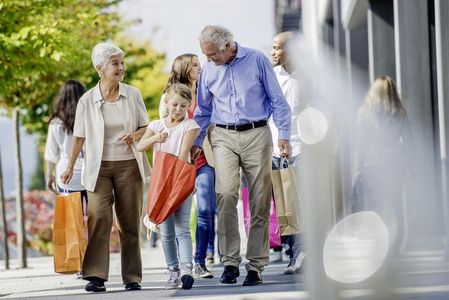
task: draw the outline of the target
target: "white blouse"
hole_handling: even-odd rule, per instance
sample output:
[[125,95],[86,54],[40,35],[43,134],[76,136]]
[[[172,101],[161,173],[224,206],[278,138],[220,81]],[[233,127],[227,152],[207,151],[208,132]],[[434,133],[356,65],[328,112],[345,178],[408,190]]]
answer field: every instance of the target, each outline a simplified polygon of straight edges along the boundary
[[81,177],[83,162],[83,155],[84,151],[81,152],[74,165],[73,177],[68,185],[62,184],[60,177],[62,173],[66,170],[68,162],[72,140],[72,134],[67,134],[64,128],[63,123],[59,118],[54,118],[49,125],[46,143],[45,158],[48,161],[56,164],[56,184],[61,188],[65,188],[72,191],[79,191],[85,189],[81,182]]

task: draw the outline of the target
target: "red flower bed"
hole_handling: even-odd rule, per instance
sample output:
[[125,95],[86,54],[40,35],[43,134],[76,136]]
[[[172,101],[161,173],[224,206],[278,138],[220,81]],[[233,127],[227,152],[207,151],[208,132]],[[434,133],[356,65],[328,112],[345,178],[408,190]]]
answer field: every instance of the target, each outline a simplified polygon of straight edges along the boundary
[[[55,194],[50,192],[35,190],[24,194],[24,202],[25,210],[24,214],[25,220],[25,228],[28,244],[29,247],[40,252],[44,255],[52,255],[53,251],[52,237],[53,233],[54,209],[54,204]],[[17,244],[16,221],[15,199],[8,199],[6,202],[6,215],[8,223],[8,240],[13,244]],[[110,247],[110,252],[118,252],[120,247],[117,229],[115,223],[111,232]]]

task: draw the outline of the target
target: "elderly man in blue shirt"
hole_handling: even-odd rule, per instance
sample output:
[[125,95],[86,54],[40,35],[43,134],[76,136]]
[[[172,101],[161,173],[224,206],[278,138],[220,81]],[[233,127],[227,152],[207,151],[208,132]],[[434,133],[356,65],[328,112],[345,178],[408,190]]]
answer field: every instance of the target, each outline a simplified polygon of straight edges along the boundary
[[278,147],[283,156],[290,157],[291,153],[290,139],[291,111],[279,85],[269,60],[259,51],[244,47],[235,42],[231,31],[219,26],[206,26],[199,37],[201,49],[208,61],[202,69],[198,83],[198,104],[194,116],[195,121],[201,126],[201,132],[192,149],[193,158],[199,151],[210,124],[215,124],[210,136],[215,161],[217,205],[218,209],[218,235],[220,251],[223,255],[224,270],[220,282],[227,284],[235,284],[239,275],[240,253],[240,238],[238,227],[237,203],[240,180],[239,172],[241,168],[248,182],[251,222],[246,257],[249,261],[246,265],[247,275],[243,283],[244,287],[262,284],[262,271],[269,261],[269,220],[271,190],[271,157],[273,148],[271,134],[267,121],[272,116],[279,133]]

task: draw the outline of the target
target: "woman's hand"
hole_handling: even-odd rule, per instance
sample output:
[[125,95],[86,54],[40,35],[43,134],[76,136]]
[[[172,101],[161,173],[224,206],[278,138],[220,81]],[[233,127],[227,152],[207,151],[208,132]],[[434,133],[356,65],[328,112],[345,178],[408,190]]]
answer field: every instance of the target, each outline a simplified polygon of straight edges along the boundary
[[55,176],[53,175],[49,175],[47,179],[47,189],[55,193],[57,193],[56,189],[55,191],[56,183]]
[[60,177],[63,184],[68,184],[72,178],[73,176],[73,168],[67,168]]
[[145,133],[146,131],[146,127],[140,127],[137,131],[130,133],[124,133],[121,138],[127,145],[131,145],[135,142],[141,141],[140,140]]
[[121,137],[121,141],[122,140],[128,145],[129,145],[133,144],[135,140],[134,137],[134,133],[126,133]]

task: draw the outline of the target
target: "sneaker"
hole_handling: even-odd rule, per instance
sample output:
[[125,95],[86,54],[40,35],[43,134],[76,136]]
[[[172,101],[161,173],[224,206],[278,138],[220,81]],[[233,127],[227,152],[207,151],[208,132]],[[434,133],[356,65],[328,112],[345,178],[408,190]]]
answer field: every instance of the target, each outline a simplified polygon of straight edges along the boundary
[[205,265],[199,264],[198,263],[195,267],[195,278],[205,278],[210,279],[214,277],[212,273],[207,269]]
[[290,261],[290,262],[286,269],[284,270],[284,274],[296,274],[300,273],[302,269],[300,268],[303,266],[303,262],[305,257],[306,256],[304,252],[301,252],[298,256],[296,260],[297,261]]
[[295,263],[291,260],[288,265],[284,270],[283,273],[287,275],[290,274],[295,274],[296,270],[296,268]]
[[85,289],[86,291],[91,292],[105,292],[106,290],[106,288],[104,284],[104,281],[100,279],[93,279],[86,284]]
[[178,268],[176,267],[169,267],[168,270],[168,279],[165,285],[165,289],[176,289],[179,287],[180,283],[180,278],[179,280],[180,273]]
[[187,268],[181,270],[181,275],[182,289],[184,289],[188,290],[192,288],[194,281],[194,279],[192,275],[192,270]]
[[206,264],[210,265],[214,264],[214,254],[212,253],[207,253],[206,260]]
[[295,265],[297,268],[296,273],[300,273],[301,270],[304,269],[305,265],[305,261],[306,255],[305,253],[301,251],[296,260]]

